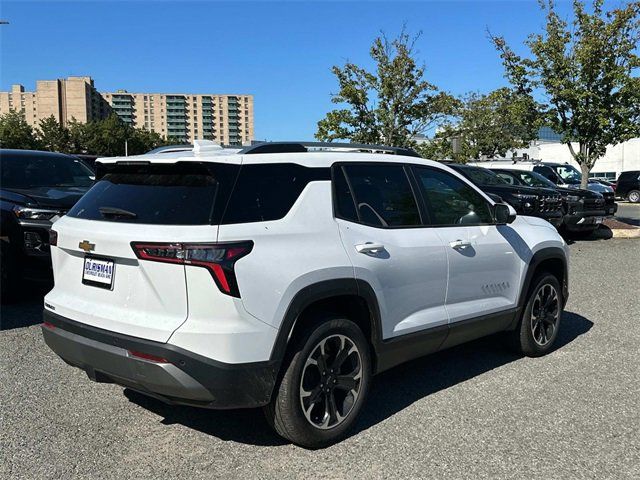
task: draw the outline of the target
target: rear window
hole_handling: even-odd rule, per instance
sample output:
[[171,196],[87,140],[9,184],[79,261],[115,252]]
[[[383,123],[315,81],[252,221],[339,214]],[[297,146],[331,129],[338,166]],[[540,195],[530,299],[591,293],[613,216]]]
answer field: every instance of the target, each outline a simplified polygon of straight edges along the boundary
[[94,185],[68,213],[68,216],[82,219],[147,224],[176,225],[197,225],[216,224],[229,196],[225,192],[231,187],[237,173],[237,167],[224,165],[205,167],[199,164],[186,166],[178,164],[168,166],[120,167],[109,167]]
[[99,167],[97,184],[69,211],[68,216],[84,219],[149,224],[182,225],[228,224],[257,222],[281,219],[287,214],[307,184],[315,180],[330,180],[329,168],[310,168],[295,164],[253,164],[242,166],[217,163],[179,162],[173,165],[116,166],[104,165]]
[[633,180],[640,179],[640,171],[629,171],[625,172],[622,172],[619,177],[618,180],[627,181]]

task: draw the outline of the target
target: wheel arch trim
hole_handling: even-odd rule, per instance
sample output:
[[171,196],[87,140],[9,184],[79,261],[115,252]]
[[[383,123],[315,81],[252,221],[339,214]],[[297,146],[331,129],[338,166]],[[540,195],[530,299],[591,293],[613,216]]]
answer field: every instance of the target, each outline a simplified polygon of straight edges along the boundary
[[560,247],[546,247],[537,251],[533,256],[527,265],[523,283],[518,301],[518,309],[523,310],[527,297],[527,293],[530,289],[534,274],[542,263],[548,260],[561,260],[563,267],[563,281],[561,286],[563,291],[563,302],[565,305],[568,297],[568,273],[567,258],[564,250]]
[[299,318],[306,308],[317,302],[335,297],[349,295],[360,297],[365,301],[370,313],[371,341],[373,348],[372,357],[375,361],[377,354],[377,347],[381,339],[381,325],[380,312],[377,298],[373,289],[366,281],[354,278],[342,278],[322,281],[308,285],[297,292],[289,304],[279,328],[269,361],[280,364],[284,359],[291,335]]

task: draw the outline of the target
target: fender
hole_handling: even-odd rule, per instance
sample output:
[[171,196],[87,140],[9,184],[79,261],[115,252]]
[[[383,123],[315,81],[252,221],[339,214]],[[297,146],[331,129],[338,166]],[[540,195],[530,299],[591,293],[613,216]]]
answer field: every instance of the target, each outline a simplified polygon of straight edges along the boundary
[[563,308],[566,303],[569,295],[568,288],[568,272],[566,255],[563,249],[559,247],[545,247],[535,253],[529,263],[527,269],[518,301],[518,309],[523,311],[527,293],[528,292],[535,272],[539,265],[544,261],[551,259],[561,260],[563,267],[563,275],[564,279],[562,287],[563,291]]

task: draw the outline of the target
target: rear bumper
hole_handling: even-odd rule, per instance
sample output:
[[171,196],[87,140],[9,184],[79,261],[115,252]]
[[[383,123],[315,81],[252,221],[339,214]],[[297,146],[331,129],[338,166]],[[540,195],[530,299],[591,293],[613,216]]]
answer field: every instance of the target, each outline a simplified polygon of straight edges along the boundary
[[[181,404],[218,409],[258,407],[269,403],[278,367],[272,362],[261,362],[242,364],[227,364],[209,359],[169,344],[159,343],[119,334],[79,323],[45,310],[43,316],[42,332],[46,344],[67,363],[85,371],[90,379],[99,382],[114,383],[127,387],[171,404]],[[159,362],[133,356],[130,351],[146,353],[167,360]]]

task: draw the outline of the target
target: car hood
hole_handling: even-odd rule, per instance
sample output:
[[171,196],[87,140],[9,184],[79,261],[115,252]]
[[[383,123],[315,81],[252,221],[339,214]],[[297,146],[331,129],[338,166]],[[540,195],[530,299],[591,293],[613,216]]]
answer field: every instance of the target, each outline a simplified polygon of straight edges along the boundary
[[36,187],[28,189],[22,189],[10,188],[5,190],[12,193],[21,195],[25,198],[24,203],[31,206],[55,208],[67,210],[73,206],[91,187],[69,186],[70,187]]
[[600,198],[602,194],[585,189],[575,188],[557,187],[556,190],[563,195],[571,195],[578,196],[581,198]]
[[[589,191],[600,193],[612,192],[614,190],[610,187],[606,186],[599,183],[588,183],[587,187]],[[580,183],[575,183],[577,184],[568,184],[567,187],[571,189],[580,189]]]
[[557,195],[556,189],[525,186],[499,185],[480,185],[481,189],[487,192],[493,193],[500,196],[517,194],[536,195]]

